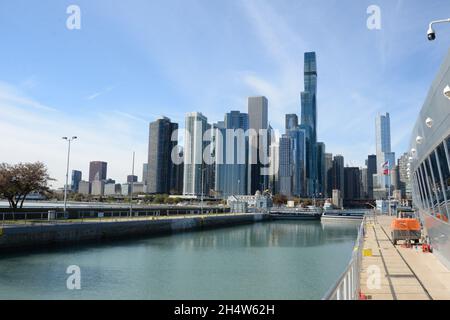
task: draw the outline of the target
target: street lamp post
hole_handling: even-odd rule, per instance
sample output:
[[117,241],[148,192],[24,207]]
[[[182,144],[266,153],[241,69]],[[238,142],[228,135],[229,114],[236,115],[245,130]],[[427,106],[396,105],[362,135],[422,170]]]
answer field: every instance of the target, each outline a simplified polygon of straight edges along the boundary
[[130,217],[132,217],[133,213],[133,206],[132,206],[134,186],[134,172],[135,156],[135,152],[133,152],[132,165],[132,171],[131,182],[130,191]]
[[435,40],[436,36],[436,34],[433,28],[433,25],[443,23],[450,23],[450,18],[446,19],[437,20],[430,22],[429,27],[427,32],[428,40],[432,41]]
[[67,215],[67,211],[66,213],[67,207],[67,195],[68,177],[69,173],[70,157],[71,143],[72,141],[77,139],[77,136],[73,136],[72,138],[64,137],[62,137],[62,139],[67,141],[68,143],[67,165],[66,170],[66,179],[64,189],[64,216],[66,219]]
[[206,168],[203,168],[203,164],[201,167],[201,215],[203,215],[203,209],[204,193],[204,172]]

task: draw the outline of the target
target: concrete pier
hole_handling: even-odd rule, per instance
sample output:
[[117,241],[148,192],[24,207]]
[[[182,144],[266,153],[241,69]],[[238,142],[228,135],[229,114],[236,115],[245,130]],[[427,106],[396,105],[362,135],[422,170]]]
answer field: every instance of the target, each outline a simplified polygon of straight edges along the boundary
[[122,219],[113,219],[109,218],[101,220],[97,219],[93,220],[86,220],[82,222],[78,220],[72,221],[64,221],[34,224],[30,225],[18,224],[0,226],[0,250],[5,251],[20,248],[31,248],[44,247],[54,245],[72,243],[78,243],[90,241],[102,241],[121,238],[121,239],[142,236],[148,236],[213,228],[224,227],[242,224],[247,224],[270,219],[269,215],[261,214],[221,214],[217,215],[212,214],[208,215],[197,215],[181,217],[145,217]]
[[[372,249],[372,256],[363,256],[361,275],[361,291],[368,299],[379,300],[450,300],[450,271],[440,262],[436,256],[430,253],[423,253],[421,246],[410,248],[403,247],[401,243],[394,247],[390,238],[390,224],[394,217],[384,216],[378,216],[375,221],[367,221],[364,243],[364,249]],[[380,279],[379,286],[377,282],[378,270]]]

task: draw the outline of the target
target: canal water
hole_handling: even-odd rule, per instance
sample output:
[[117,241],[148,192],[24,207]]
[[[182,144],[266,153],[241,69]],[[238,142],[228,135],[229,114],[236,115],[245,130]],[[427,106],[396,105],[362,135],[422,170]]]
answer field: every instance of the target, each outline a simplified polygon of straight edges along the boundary
[[[112,242],[108,244],[88,245],[4,255],[0,255],[0,299],[320,299],[334,283],[349,262],[356,237],[358,224],[331,224],[313,221],[280,222],[266,222],[205,231],[193,232],[122,242]],[[69,276],[66,271],[70,265],[79,266],[81,273],[81,290],[68,290],[66,283]]]

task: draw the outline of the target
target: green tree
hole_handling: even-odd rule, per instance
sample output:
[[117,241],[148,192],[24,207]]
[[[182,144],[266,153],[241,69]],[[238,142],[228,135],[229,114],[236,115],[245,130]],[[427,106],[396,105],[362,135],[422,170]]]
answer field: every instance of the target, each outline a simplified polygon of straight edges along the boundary
[[4,163],[0,164],[0,195],[7,199],[11,208],[15,209],[22,208],[25,199],[31,192],[45,193],[49,191],[48,182],[54,180],[49,176],[47,168],[44,164],[40,162],[34,163],[21,163],[14,165]]

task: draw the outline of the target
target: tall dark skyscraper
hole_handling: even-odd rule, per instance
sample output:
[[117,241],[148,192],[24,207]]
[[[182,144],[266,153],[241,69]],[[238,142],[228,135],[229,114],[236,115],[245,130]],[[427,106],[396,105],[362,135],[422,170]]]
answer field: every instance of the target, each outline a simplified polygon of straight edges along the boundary
[[360,171],[358,167],[345,167],[344,170],[344,199],[351,200],[359,199],[360,197],[361,190],[360,177]]
[[336,189],[341,191],[341,195],[343,199],[345,197],[344,182],[344,157],[340,155],[336,155],[333,160],[333,168],[332,172],[333,176],[332,182],[333,186],[332,190]]
[[175,166],[172,160],[171,154],[173,149],[177,147],[177,141],[172,141],[173,132],[178,129],[178,123],[172,123],[169,118],[164,117],[151,123],[149,127],[148,165],[148,175],[147,179],[148,183],[148,193],[160,194],[163,193],[169,194],[176,185],[176,177]]
[[373,199],[374,197],[373,191],[374,187],[374,183],[373,178],[374,180],[374,175],[377,174],[377,160],[376,155],[369,155],[367,161],[367,194],[368,198]]
[[79,189],[79,183],[82,179],[82,172],[77,170],[72,170],[71,181],[71,191],[75,193],[77,193]]
[[323,142],[319,142],[316,144],[317,154],[317,178],[318,182],[316,191],[319,197],[324,197],[326,193],[326,174],[325,145]]
[[[256,135],[249,138],[249,160],[247,185],[248,193],[253,195],[257,190],[261,190],[267,188],[264,184],[268,177],[261,175],[261,169],[266,166],[262,163],[267,161],[267,159],[261,159],[261,154],[268,155],[269,148],[268,133],[268,102],[267,98],[263,96],[257,97],[248,97],[248,107],[249,129],[255,131]],[[265,130],[267,137],[262,136],[259,130]],[[262,144],[263,138],[267,138],[267,142],[265,146]],[[261,148],[265,149],[260,151]]]
[[106,180],[107,174],[107,164],[106,162],[98,161],[92,161],[91,163],[90,161],[89,176],[89,182],[91,182],[101,180]]
[[301,124],[307,132],[306,156],[307,170],[306,177],[307,175],[307,185],[308,195],[311,196],[317,194],[318,190],[317,157],[317,107],[316,103],[317,87],[317,73],[316,56],[315,52],[306,52],[304,55],[304,90],[301,94]]
[[332,197],[333,181],[333,155],[330,153],[325,153],[325,160],[326,180],[326,189],[325,187],[326,193],[326,197],[330,198]]

